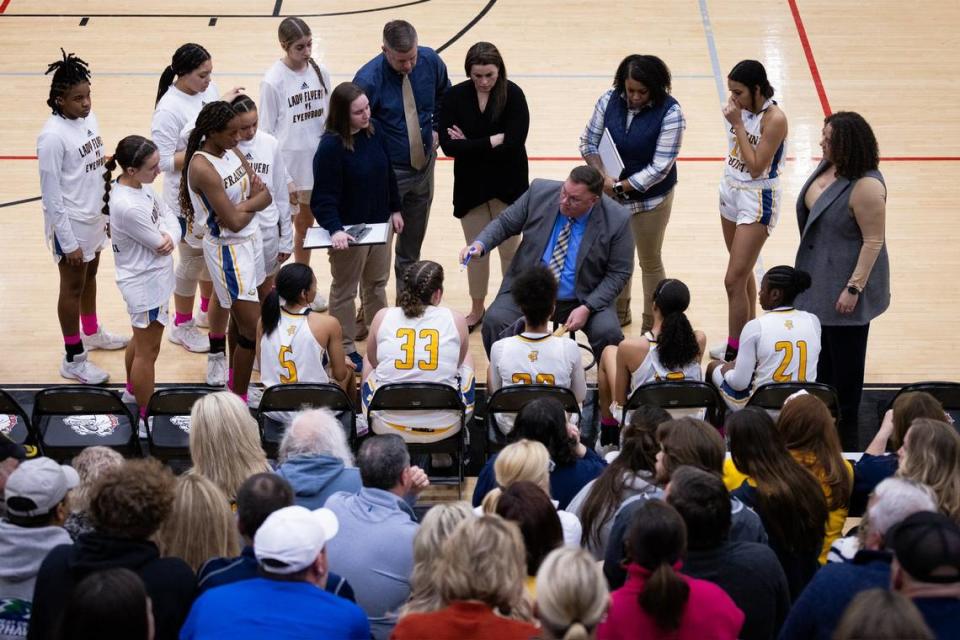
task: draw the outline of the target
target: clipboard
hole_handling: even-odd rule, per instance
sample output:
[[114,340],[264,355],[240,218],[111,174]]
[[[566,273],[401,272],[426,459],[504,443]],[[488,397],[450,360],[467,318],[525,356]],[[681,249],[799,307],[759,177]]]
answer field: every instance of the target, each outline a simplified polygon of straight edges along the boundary
[[[377,245],[386,243],[388,232],[389,222],[377,223],[363,225],[364,230],[360,234],[360,239],[356,242],[350,244],[354,246]],[[311,226],[307,231],[305,236],[304,245],[304,249],[326,248],[330,248],[332,244],[331,236],[327,230],[318,226]],[[345,229],[348,231],[360,225],[355,225]]]
[[612,178],[617,179],[621,176],[624,169],[624,164],[617,148],[608,129],[605,128],[598,147],[598,153],[601,159],[605,173]]

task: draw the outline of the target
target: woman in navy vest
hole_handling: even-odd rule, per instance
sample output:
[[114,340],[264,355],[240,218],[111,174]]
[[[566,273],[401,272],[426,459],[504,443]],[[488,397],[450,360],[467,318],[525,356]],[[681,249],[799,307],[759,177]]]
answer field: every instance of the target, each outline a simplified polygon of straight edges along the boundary
[[[630,55],[621,62],[616,72],[613,87],[604,93],[597,102],[593,114],[580,139],[580,152],[586,163],[605,174],[605,192],[629,208],[632,214],[631,224],[642,274],[644,304],[642,331],[647,332],[653,327],[652,297],[658,283],[666,277],[661,255],[661,250],[673,202],[673,190],[677,180],[676,162],[686,124],[679,103],[669,94],[671,87],[671,73],[661,58],[652,55]],[[608,175],[601,159],[598,148],[605,129],[609,132],[625,167],[618,175]],[[617,300],[617,310],[621,325],[630,324],[631,279]]]

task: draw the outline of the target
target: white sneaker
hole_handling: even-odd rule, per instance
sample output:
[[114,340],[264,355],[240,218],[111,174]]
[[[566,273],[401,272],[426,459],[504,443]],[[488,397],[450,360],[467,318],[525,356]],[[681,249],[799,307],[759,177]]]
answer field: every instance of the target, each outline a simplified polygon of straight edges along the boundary
[[146,422],[141,416],[138,420],[138,438],[142,440],[148,438],[147,427]]
[[193,319],[174,327],[169,333],[168,340],[173,343],[180,345],[190,352],[199,353],[209,352],[209,337],[198,329]]
[[207,368],[206,383],[211,386],[221,387],[225,386],[227,382],[228,372],[227,362],[225,353],[218,353],[214,354],[208,354],[208,361]]
[[310,306],[311,310],[318,312],[322,312],[328,310],[328,302],[326,297],[319,293],[317,293],[315,298]]
[[121,394],[121,399],[124,404],[137,404],[136,397],[125,388],[124,388]]
[[209,328],[208,312],[200,310],[196,315],[194,319],[196,326],[204,328]]
[[109,374],[88,360],[88,354],[85,352],[74,356],[72,362],[67,361],[65,356],[60,366],[60,375],[65,378],[70,379],[74,379],[85,384],[101,384],[106,382],[109,378]]
[[258,409],[261,401],[264,390],[264,388],[250,385],[247,391],[247,403],[249,408],[254,409]]
[[358,438],[366,436],[369,432],[369,428],[366,414],[362,413],[356,414],[356,434]]
[[726,353],[727,345],[725,342],[716,346],[709,351],[709,355],[711,359],[716,360],[724,360],[725,355]]
[[97,349],[106,350],[118,350],[126,347],[130,339],[129,337],[121,336],[108,333],[101,323],[98,327],[97,332],[91,335],[82,335],[82,341],[86,351]]

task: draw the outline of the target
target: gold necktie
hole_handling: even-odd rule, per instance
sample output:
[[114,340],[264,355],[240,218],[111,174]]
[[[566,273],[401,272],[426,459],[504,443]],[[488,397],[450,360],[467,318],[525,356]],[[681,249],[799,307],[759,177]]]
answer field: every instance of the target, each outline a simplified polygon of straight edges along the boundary
[[550,262],[548,266],[553,273],[558,282],[560,281],[568,250],[570,235],[571,237],[573,218],[566,218],[559,234],[552,253]]
[[411,166],[416,170],[422,170],[426,165],[426,160],[416,104],[409,74],[404,74],[402,84],[402,93],[404,110],[410,153]]

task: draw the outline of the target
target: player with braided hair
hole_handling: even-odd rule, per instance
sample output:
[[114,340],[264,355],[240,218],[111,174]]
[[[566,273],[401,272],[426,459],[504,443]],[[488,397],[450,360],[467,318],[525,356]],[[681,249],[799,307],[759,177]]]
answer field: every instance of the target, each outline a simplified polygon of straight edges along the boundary
[[211,301],[207,383],[218,387],[228,382],[228,365],[226,355],[226,332],[228,319],[235,324],[236,348],[232,354],[229,380],[232,390],[245,399],[255,355],[257,322],[259,318],[258,286],[263,282],[265,275],[257,213],[271,204],[272,196],[245,159],[236,149],[239,139],[240,118],[227,101],[215,101],[202,107],[187,142],[180,188],[180,207],[194,233],[203,229],[203,256],[213,282],[216,298]]
[[107,243],[106,222],[99,210],[104,191],[101,170],[106,158],[97,120],[92,111],[90,73],[87,62],[61,49],[62,58],[50,64],[46,73],[53,75],[47,102],[53,113],[47,120],[37,140],[37,148],[46,238],[58,265],[60,283],[57,310],[66,352],[60,367],[61,376],[90,384],[107,382],[108,373],[87,360],[87,349],[119,349],[126,346],[128,338],[110,334],[98,323],[96,308],[96,279],[101,251]]
[[[261,128],[276,137],[280,144],[284,161],[293,183],[291,201],[299,208],[294,211],[295,238],[294,261],[305,264],[309,262],[310,251],[302,247],[307,228],[313,224],[313,215],[310,209],[310,198],[313,185],[313,158],[324,130],[330,102],[331,83],[329,71],[313,58],[313,39],[311,29],[301,18],[290,16],[282,20],[278,29],[278,37],[285,56],[276,61],[266,73],[261,84]],[[319,294],[312,308],[323,311],[327,303]]]
[[761,306],[767,313],[748,322],[740,335],[740,348],[736,360],[729,362],[714,359],[707,367],[707,378],[715,384],[729,407],[734,411],[743,408],[754,391],[764,384],[772,382],[795,382],[816,381],[817,367],[821,346],[821,325],[816,315],[793,308],[794,298],[811,287],[811,277],[807,272],[783,265],[770,268],[763,277],[758,297]]
[[[104,179],[106,183],[103,213],[109,215],[117,284],[126,303],[133,330],[133,338],[127,347],[125,362],[127,379],[124,402],[137,402],[141,417],[145,417],[148,402],[154,390],[155,364],[160,349],[163,331],[169,320],[168,304],[175,285],[173,251],[180,239],[181,231],[178,219],[155,193],[150,185],[160,173],[160,157],[156,145],[150,140],[138,135],[124,137],[118,144],[115,153],[105,166]],[[122,174],[111,184],[112,174],[119,164]]]
[[[373,318],[362,375],[363,384],[361,398],[366,411],[378,385],[397,382],[433,382],[446,384],[460,391],[469,419],[474,403],[474,374],[473,361],[469,351],[467,322],[460,313],[440,305],[443,295],[443,268],[433,261],[419,261],[410,265],[405,272],[397,307],[382,308]],[[376,433],[396,433],[411,443],[429,443],[452,436],[460,430],[459,413],[445,411],[430,411],[393,413],[384,411],[371,414],[370,428]]]

